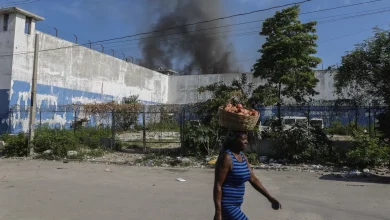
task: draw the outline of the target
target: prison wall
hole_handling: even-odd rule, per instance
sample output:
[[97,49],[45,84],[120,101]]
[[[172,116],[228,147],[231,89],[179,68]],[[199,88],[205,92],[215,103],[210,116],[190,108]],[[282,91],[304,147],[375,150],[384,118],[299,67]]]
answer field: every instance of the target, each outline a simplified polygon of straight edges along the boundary
[[[23,33],[24,22],[20,21],[16,26],[15,51],[30,51],[30,53],[22,53],[13,57],[12,72],[9,94],[9,107],[18,106],[11,116],[12,122],[11,126],[14,131],[27,131],[28,125],[28,112],[19,110],[30,105],[31,87],[34,59],[34,49],[35,33],[39,33],[39,51],[37,85],[37,107],[43,109],[54,109],[58,106],[73,104],[98,103],[113,101],[121,102],[122,98],[132,95],[138,95],[141,102],[145,104],[166,103],[168,99],[168,76],[122,60],[106,54],[58,38],[38,31],[27,34]],[[40,116],[40,120],[49,125],[67,126],[76,118],[70,113],[60,112],[55,114],[49,113]]]
[[9,117],[9,97],[11,85],[12,66],[14,47],[15,26],[17,17],[15,13],[8,16],[8,23],[4,25],[5,18],[5,14],[0,14],[0,134],[8,131]]
[[[215,83],[222,82],[226,84],[230,84],[234,80],[240,80],[242,75],[243,74],[237,73],[229,73],[225,74],[213,74],[195,75],[191,75],[171,76],[169,83],[169,90],[168,101],[169,103],[182,104],[194,103],[204,101],[211,98],[211,94],[206,92],[206,93],[199,94],[197,90],[200,86],[204,86],[209,85]],[[315,73],[316,77],[319,81],[315,89],[319,94],[313,97],[314,100],[336,100],[337,96],[334,91],[334,78],[333,80],[334,73],[327,71],[320,71],[320,70]],[[263,85],[267,82],[258,78],[254,78],[253,74],[247,73],[248,82],[253,82],[255,88],[260,85]],[[293,101],[285,98],[284,103],[290,103]]]

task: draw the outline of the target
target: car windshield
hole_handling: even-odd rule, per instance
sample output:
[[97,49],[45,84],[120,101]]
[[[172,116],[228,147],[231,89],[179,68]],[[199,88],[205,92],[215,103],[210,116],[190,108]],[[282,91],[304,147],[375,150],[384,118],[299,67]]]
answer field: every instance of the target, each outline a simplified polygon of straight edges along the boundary
[[314,127],[321,127],[322,125],[322,121],[320,120],[311,120],[310,125]]
[[295,119],[284,119],[284,124],[287,125],[291,125],[295,123]]

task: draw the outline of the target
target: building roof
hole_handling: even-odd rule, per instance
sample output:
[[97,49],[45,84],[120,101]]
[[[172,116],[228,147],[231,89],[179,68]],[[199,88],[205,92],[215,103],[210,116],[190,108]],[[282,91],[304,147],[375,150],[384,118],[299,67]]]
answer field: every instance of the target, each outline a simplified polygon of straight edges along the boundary
[[7,8],[1,8],[0,10],[0,14],[9,13],[9,14],[13,13],[17,13],[22,14],[28,17],[30,17],[37,21],[41,21],[45,19],[42,17],[27,11],[17,7],[9,7]]

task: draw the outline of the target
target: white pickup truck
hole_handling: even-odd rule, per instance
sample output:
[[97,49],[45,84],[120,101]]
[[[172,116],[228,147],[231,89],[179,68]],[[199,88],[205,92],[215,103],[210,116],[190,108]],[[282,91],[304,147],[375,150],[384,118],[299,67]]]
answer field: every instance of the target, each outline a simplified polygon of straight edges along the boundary
[[[286,117],[282,117],[282,121],[283,129],[286,130],[291,129],[293,125],[300,122],[305,123],[309,126],[309,125],[307,122],[307,117],[293,116],[284,116]],[[310,126],[313,127],[324,128],[324,126],[323,119],[319,118],[314,118],[310,119]],[[260,123],[260,131],[265,131],[269,129],[274,121],[275,120],[269,119],[271,120],[266,120],[264,124],[262,126]]]

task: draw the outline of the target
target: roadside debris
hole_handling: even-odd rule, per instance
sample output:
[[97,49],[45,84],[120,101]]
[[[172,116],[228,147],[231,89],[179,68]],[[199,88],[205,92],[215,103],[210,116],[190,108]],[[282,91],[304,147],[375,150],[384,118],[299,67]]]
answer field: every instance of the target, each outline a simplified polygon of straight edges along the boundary
[[357,187],[355,186],[363,187],[368,185],[356,184],[344,184],[347,186],[354,186]]
[[49,150],[44,151],[43,154],[46,155],[52,155],[53,154],[53,150],[49,149]]
[[68,151],[67,154],[68,157],[77,156],[78,154],[78,152],[76,151]]
[[180,182],[185,182],[187,180],[180,178],[175,179]]

